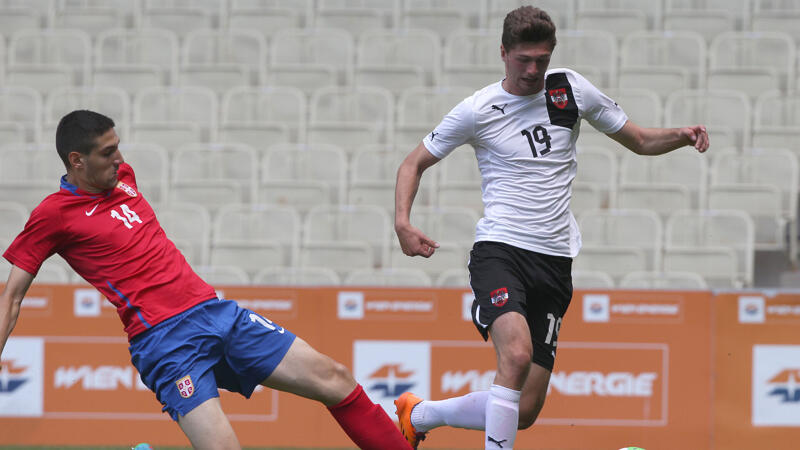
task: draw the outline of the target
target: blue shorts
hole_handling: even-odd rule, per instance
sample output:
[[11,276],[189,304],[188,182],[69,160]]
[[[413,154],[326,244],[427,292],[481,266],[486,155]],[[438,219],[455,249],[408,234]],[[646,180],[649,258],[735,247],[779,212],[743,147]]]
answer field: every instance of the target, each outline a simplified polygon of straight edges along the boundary
[[270,375],[281,361],[295,339],[295,335],[276,324],[249,310],[239,307],[235,301],[213,299],[200,304],[162,322],[132,339],[129,348],[133,364],[139,372],[142,380],[155,394],[174,421],[207,400],[219,396],[218,387],[239,393],[249,398],[256,387]]

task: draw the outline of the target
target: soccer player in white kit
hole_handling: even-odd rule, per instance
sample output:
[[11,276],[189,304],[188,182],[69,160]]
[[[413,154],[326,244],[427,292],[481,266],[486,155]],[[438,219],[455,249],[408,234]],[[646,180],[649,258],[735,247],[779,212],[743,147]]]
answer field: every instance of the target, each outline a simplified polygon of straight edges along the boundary
[[576,173],[576,144],[582,119],[639,155],[659,155],[691,144],[701,153],[709,147],[708,133],[703,125],[680,128],[643,128],[630,121],[622,109],[579,74],[569,69],[547,69],[556,43],[555,26],[546,12],[526,5],[508,13],[504,22],[500,55],[505,65],[506,78],[481,89],[455,106],[406,158],[397,171],[395,229],[405,255],[431,257],[439,245],[409,222],[410,211],[423,172],[462,144],[473,145],[482,179],[484,215],[477,224],[475,243],[469,258],[470,285],[476,297],[472,309],[473,322],[485,340],[491,336],[497,357],[497,372],[491,389],[439,401],[425,401],[407,392],[395,402],[402,431],[414,449],[431,429],[446,425],[462,428],[485,430],[485,449],[513,449],[517,429],[530,428],[542,408],[554,362],[559,328],[572,296],[571,263],[581,247],[580,233],[569,209],[572,182]]

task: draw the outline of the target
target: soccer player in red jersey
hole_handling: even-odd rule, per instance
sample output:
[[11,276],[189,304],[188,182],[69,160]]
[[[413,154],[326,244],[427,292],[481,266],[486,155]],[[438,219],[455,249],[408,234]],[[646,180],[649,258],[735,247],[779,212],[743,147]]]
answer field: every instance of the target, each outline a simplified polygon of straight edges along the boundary
[[134,172],[123,160],[113,120],[94,111],[73,111],[62,118],[56,131],[56,148],[67,169],[59,191],[48,196],[34,209],[23,230],[3,255],[13,265],[0,300],[0,355],[16,322],[22,300],[44,260],[58,252],[75,270],[115,305],[129,338],[132,363],[195,448],[241,448],[219,402],[218,387],[250,396],[258,384],[322,402],[355,444],[364,449],[410,449],[408,443],[380,406],[373,404],[345,366],[314,350],[309,344],[277,324],[231,301],[217,299],[214,289],[195,274],[175,245],[167,238],[152,209],[137,188]]

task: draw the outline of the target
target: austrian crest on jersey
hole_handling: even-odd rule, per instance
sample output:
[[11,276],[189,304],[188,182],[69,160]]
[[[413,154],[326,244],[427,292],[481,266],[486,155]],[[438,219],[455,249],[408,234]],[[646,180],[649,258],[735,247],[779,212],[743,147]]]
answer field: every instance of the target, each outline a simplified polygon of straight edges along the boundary
[[545,84],[546,91],[545,95],[546,99],[548,115],[552,124],[572,129],[577,122],[578,118],[578,106],[574,98],[572,88],[566,74],[562,72],[548,74]]

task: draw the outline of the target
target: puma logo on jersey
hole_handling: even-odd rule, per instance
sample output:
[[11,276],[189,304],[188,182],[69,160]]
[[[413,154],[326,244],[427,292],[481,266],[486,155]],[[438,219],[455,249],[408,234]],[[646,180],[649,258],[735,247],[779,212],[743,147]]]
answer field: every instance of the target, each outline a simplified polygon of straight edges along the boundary
[[502,106],[492,105],[491,104],[492,110],[496,110],[501,112],[503,115],[505,114],[504,109],[506,108],[507,104],[503,104]]
[[499,441],[495,439],[490,436],[487,436],[488,441],[494,443],[500,448],[504,448],[502,444],[508,440],[506,439],[504,439]]
[[85,211],[86,216],[92,216],[95,211],[99,205],[99,201],[91,210],[87,211]]
[[435,131],[431,133],[431,140],[432,142],[439,133],[436,133]]

